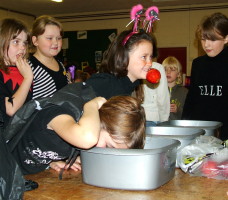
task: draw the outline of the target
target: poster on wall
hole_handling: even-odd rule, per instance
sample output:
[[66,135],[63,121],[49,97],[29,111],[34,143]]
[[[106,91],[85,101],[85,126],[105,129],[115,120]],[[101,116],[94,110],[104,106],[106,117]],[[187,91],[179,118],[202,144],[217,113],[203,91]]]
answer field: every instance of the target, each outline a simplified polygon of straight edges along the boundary
[[102,60],[102,51],[95,51],[95,63],[100,63]]
[[114,31],[113,33],[108,36],[108,37],[111,43],[116,37],[116,33]]
[[87,39],[87,31],[78,31],[77,34],[77,39]]
[[[110,44],[110,41],[109,36],[112,35],[116,35],[117,31],[116,29],[103,29],[101,30],[86,30],[86,32],[82,31],[68,31],[64,32],[64,38],[68,38],[69,45],[67,50],[66,51],[66,59],[75,63],[80,67],[81,63],[82,62],[87,61],[90,67],[94,69],[98,69],[100,64],[99,61],[103,60],[103,55],[105,51],[106,51]],[[82,38],[88,38],[86,39],[77,39],[77,37]],[[60,52],[63,53],[63,51]],[[61,56],[63,56],[62,53]]]

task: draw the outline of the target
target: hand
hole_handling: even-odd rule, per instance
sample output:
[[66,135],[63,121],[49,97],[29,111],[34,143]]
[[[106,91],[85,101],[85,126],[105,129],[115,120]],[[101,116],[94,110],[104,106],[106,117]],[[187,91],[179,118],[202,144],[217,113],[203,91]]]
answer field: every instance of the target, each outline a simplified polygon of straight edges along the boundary
[[[68,169],[69,165],[70,164],[66,165],[66,162],[62,161],[54,161],[56,162],[51,162],[49,166],[53,169],[58,172],[60,172],[60,171],[62,168],[67,169]],[[75,171],[80,171],[81,169],[81,165],[80,156],[78,156],[76,160],[72,166],[70,168],[74,170]]]
[[32,70],[30,66],[25,58],[22,58],[22,56],[19,56],[16,62],[16,65],[20,73],[24,78],[28,78],[33,79],[33,74]]
[[55,161],[57,162],[52,162],[49,164],[50,168],[54,169],[54,170],[59,172],[61,169],[65,167],[65,162],[63,161]]
[[72,166],[71,165],[71,169],[74,169],[72,170],[77,171],[81,170],[81,163],[80,156],[78,156],[76,160]]
[[177,105],[175,104],[170,104],[170,112],[176,113],[177,111]]

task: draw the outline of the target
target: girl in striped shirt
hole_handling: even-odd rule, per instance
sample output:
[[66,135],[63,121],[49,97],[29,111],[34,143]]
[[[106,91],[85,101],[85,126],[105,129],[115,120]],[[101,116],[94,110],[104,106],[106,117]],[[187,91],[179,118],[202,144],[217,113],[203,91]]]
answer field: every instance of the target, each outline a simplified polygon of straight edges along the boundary
[[34,21],[32,29],[32,42],[35,49],[35,53],[30,57],[29,62],[32,68],[34,76],[33,85],[33,99],[44,97],[52,96],[55,92],[63,87],[68,84],[69,80],[67,77],[66,71],[62,63],[56,59],[57,54],[61,51],[62,45],[62,37],[63,33],[62,26],[55,18],[48,16],[44,15],[39,17]]

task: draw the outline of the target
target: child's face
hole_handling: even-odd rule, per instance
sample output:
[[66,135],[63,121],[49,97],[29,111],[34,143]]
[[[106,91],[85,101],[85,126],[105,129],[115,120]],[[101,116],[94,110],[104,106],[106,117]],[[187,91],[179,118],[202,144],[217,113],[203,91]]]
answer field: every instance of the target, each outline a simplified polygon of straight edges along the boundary
[[15,65],[18,58],[20,57],[24,57],[26,53],[28,43],[27,40],[27,35],[23,30],[16,38],[10,41],[8,52],[6,50],[4,54],[5,62],[6,65]]
[[224,48],[224,46],[227,42],[228,41],[228,37],[227,35],[227,39],[216,40],[214,41],[206,39],[202,39],[201,42],[203,50],[204,50],[209,57],[214,57],[218,55]]
[[131,52],[129,52],[129,58],[128,73],[127,75],[133,83],[135,81],[138,79],[146,79],[146,75],[152,64],[152,56],[153,48],[151,43],[145,40],[142,41],[142,42],[135,46]]
[[177,68],[170,66],[166,66],[165,69],[167,79],[168,83],[175,83],[178,77],[179,73],[177,69]]
[[37,37],[35,36],[32,37],[33,44],[37,47],[37,51],[38,51],[45,56],[50,57],[56,56],[61,50],[62,46],[62,36],[61,36],[59,27],[55,25],[46,25],[45,30],[45,32]]
[[113,139],[114,138],[111,138],[109,134],[106,130],[102,129],[100,133],[99,139],[97,144],[96,147],[107,148],[117,148],[126,149],[128,148],[126,144],[122,141],[118,141]]

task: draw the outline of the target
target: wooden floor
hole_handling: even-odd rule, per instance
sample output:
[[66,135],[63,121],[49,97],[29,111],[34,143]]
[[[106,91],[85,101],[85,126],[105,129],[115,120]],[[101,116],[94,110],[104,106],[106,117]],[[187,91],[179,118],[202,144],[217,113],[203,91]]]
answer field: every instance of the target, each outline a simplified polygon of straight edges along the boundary
[[84,184],[82,181],[81,173],[79,172],[67,171],[69,172],[64,173],[62,181],[58,179],[58,173],[50,169],[41,173],[33,175],[26,176],[26,178],[39,182],[39,188],[33,191],[25,192],[24,196],[24,200],[80,200],[127,200],[228,200],[228,180],[219,180],[211,179],[203,177],[193,177],[183,172],[179,169],[176,169],[175,173],[175,177],[170,181],[164,185],[154,190],[144,191],[137,191],[117,190],[97,187]]

